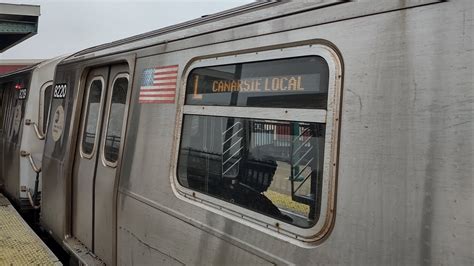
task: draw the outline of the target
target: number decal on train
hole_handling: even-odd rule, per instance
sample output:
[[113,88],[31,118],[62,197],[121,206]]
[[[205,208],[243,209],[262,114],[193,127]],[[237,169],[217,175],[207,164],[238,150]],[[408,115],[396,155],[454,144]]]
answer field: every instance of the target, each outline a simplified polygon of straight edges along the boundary
[[58,84],[54,86],[53,98],[60,99],[61,99],[65,98],[66,94],[67,86],[67,84]]
[[27,95],[27,89],[25,88],[23,88],[19,90],[19,94],[18,98],[21,100],[22,100],[26,99]]

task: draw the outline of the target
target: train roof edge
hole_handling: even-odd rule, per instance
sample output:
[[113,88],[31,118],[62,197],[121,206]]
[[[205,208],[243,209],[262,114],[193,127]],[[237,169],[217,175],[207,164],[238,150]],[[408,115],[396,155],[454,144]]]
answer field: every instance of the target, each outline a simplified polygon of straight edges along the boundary
[[[168,39],[165,37],[173,33],[182,32],[184,38],[192,37],[227,29],[274,19],[280,17],[303,12],[315,9],[343,3],[347,1],[331,0],[323,0],[312,3],[305,1],[298,2],[275,0],[270,0],[266,1],[258,1],[248,4],[206,16],[156,30],[92,47],[79,51],[63,61],[65,63],[69,61],[81,60],[86,58],[95,57],[94,53],[100,51],[105,51],[112,48],[118,48],[113,53],[118,53],[136,49],[145,46],[139,41],[154,39],[152,45],[156,45],[181,39],[183,39],[175,36]],[[272,7],[280,7],[276,10],[267,16],[262,17],[262,13]],[[228,20],[228,24],[216,26],[215,22],[219,21],[222,22]],[[130,45],[135,44],[132,48],[128,47],[119,48],[120,46]],[[249,15],[242,19],[237,18],[243,15]],[[190,30],[192,30],[192,34],[187,34]]]
[[33,71],[37,68],[42,68],[40,67],[46,66],[52,63],[54,63],[59,64],[61,60],[63,60],[70,56],[69,54],[67,55],[63,55],[41,61],[32,65],[21,68],[14,71],[10,72],[0,75],[0,79],[5,78],[29,71]]

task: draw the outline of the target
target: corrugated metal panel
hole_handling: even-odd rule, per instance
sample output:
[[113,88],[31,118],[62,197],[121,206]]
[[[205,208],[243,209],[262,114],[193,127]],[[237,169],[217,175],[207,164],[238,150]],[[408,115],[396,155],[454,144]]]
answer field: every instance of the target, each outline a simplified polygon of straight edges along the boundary
[[10,22],[0,21],[0,34],[5,33],[36,33],[37,31],[37,24],[35,23],[20,23]]
[[5,4],[0,4],[0,53],[36,34],[38,27],[38,18],[40,14],[40,6]]

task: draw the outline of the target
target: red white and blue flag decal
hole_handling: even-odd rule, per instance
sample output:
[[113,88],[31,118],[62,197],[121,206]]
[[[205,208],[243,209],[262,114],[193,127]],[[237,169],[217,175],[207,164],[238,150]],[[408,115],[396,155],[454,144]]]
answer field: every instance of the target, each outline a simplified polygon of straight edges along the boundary
[[174,103],[175,101],[177,83],[178,69],[178,65],[174,65],[172,66],[167,66],[145,69],[143,73],[142,82],[140,89],[139,103],[157,103],[161,104],[168,103]]

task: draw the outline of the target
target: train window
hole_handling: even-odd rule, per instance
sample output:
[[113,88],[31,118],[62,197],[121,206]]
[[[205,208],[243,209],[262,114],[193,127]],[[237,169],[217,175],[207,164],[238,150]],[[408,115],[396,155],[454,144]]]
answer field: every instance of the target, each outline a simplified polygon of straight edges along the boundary
[[333,49],[320,45],[309,45],[302,47],[297,47],[197,60],[191,63],[186,75],[186,85],[183,93],[184,105],[180,111],[182,115],[179,145],[176,149],[176,196],[225,216],[261,228],[299,244],[319,240],[329,231],[334,217],[336,167],[337,167],[338,122],[342,68]]
[[126,108],[126,103],[128,87],[128,75],[122,74],[117,76],[113,84],[113,90],[111,98],[111,102],[109,112],[109,116],[107,128],[106,139],[104,149],[104,157],[107,162],[114,164],[118,158],[121,141],[122,130],[124,122],[124,116]]
[[24,84],[27,84],[26,80],[21,79],[16,82],[16,84],[22,84],[17,86],[21,88],[19,90],[15,84],[14,90],[15,88],[14,94],[13,117],[11,127],[11,135],[10,141],[15,144],[19,143],[21,139],[22,123],[25,111],[25,107],[26,105],[24,100],[23,93],[26,89]]
[[4,86],[4,84],[1,84],[0,87],[0,133],[3,133],[3,125],[4,109],[3,111],[4,103],[4,97],[6,89]]
[[85,124],[83,131],[82,144],[82,152],[86,155],[92,155],[95,145],[100,112],[101,106],[102,97],[103,83],[101,79],[94,79],[91,83],[89,90],[87,106],[87,110]]
[[327,104],[328,80],[328,66],[324,59],[318,56],[308,56],[296,58],[272,60],[196,68],[189,74],[186,92],[186,104],[193,105],[243,106],[248,107],[319,108],[325,109]]
[[3,134],[5,130],[4,125],[6,117],[8,102],[9,97],[8,96],[8,83],[4,83],[0,85],[0,131]]
[[47,129],[47,125],[49,120],[50,108],[52,100],[53,92],[52,85],[48,85],[44,90],[43,94],[43,98],[42,123],[43,134]]
[[5,137],[10,138],[12,133],[12,127],[13,113],[15,108],[14,107],[16,104],[14,97],[14,92],[11,88],[12,84],[9,84],[5,89],[5,96],[3,97],[6,97],[5,105],[4,110],[5,108],[4,121],[4,130]]
[[185,115],[183,125],[183,137],[180,150],[178,174],[181,185],[219,198],[304,228],[313,226],[317,218],[318,213],[316,199],[319,194],[323,168],[325,128],[324,124],[252,119],[190,115]]

